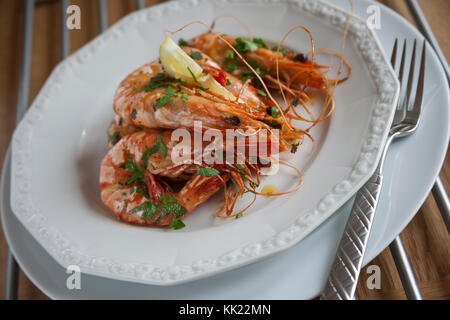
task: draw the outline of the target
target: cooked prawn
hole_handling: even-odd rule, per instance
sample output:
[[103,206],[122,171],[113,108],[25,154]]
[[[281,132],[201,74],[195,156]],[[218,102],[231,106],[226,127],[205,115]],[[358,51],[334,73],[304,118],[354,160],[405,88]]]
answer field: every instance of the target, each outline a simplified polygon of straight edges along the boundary
[[116,114],[111,121],[109,126],[108,129],[108,148],[110,149],[111,148],[123,137],[138,131],[142,130],[142,128],[135,126],[132,125],[128,123]]
[[[191,175],[189,179],[179,192],[174,192],[171,188],[161,177],[164,171],[171,178],[180,177],[185,171],[196,167],[196,165],[184,165],[178,166],[172,163],[170,155],[172,151],[171,136],[171,130],[160,131],[156,130],[144,130],[124,137],[107,153],[100,166],[100,188],[102,201],[119,219],[132,224],[167,226],[174,219],[183,219],[198,206],[219,190],[228,179],[230,173],[224,172],[216,176],[207,176]],[[154,150],[152,154],[147,153],[151,148],[159,144],[163,145],[158,151]]]
[[[297,89],[302,88],[306,86],[321,89],[325,88],[328,84],[325,75],[318,69],[327,69],[328,67],[315,64],[307,60],[304,55],[291,52],[285,54],[261,47],[256,50],[245,53],[247,60],[257,61],[259,67],[273,77],[277,77],[277,59],[278,63],[279,75],[289,82],[291,87]],[[226,59],[226,53],[230,48],[225,42],[212,33],[207,33],[196,36],[189,41],[189,44],[211,56],[220,66],[224,66]],[[224,34],[223,38],[235,47],[237,43],[235,38]],[[234,72],[239,73],[239,69]]]
[[[150,79],[163,71],[159,63],[153,62],[139,68],[124,79],[117,90],[113,104],[115,113],[132,125],[149,128],[178,128],[182,127],[189,128],[194,128],[194,121],[202,121],[203,127],[218,128],[253,128],[266,127],[262,123],[242,114],[236,104],[228,103],[215,99],[211,95],[197,88],[180,87],[180,92],[186,93],[186,99],[183,100],[182,94],[172,94],[169,101],[163,105],[158,105],[158,99],[165,95],[166,86],[146,91],[145,86],[149,83]],[[174,83],[173,88],[178,88],[177,83]]]
[[[254,89],[248,84],[242,84],[239,79],[228,74],[225,75],[230,84],[229,89],[243,102],[232,102],[221,99],[195,86],[189,86],[176,81],[165,78],[161,65],[154,61],[139,68],[124,79],[117,90],[114,98],[113,107],[117,115],[133,126],[148,128],[167,128],[171,129],[180,128],[193,129],[195,121],[201,121],[204,128],[233,129],[264,129],[271,131],[270,124],[274,121],[273,117],[267,113],[268,100],[261,99],[254,93]],[[276,119],[282,122],[277,124],[282,129],[280,151],[285,150],[297,140],[302,138],[303,133],[290,128],[280,119]],[[160,80],[164,85],[149,89],[152,79],[160,76]],[[209,72],[214,72],[213,66],[209,66]],[[219,69],[215,72],[224,72]]]

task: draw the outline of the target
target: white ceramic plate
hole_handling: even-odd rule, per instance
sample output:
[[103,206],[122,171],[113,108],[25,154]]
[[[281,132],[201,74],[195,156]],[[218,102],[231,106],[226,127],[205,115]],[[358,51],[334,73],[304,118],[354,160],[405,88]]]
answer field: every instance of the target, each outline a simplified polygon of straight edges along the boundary
[[[80,290],[68,290],[65,284],[68,276],[65,271],[36,241],[27,231],[11,211],[9,197],[10,159],[8,155],[3,166],[0,194],[2,224],[7,242],[22,269],[35,285],[48,296],[54,299],[123,299],[127,298],[142,299],[182,299],[188,297],[192,299],[305,299],[317,296],[325,283],[334,255],[351,207],[352,199],[348,202],[302,241],[289,250],[269,259],[213,277],[170,287],[159,287],[109,279],[87,275],[82,275],[82,285]],[[385,181],[363,264],[368,263],[386,247],[410,221],[429,193],[431,187],[439,171],[446,152],[449,133],[449,98],[445,75],[435,55],[430,51],[427,60],[427,83],[425,89],[425,109],[420,127],[413,137],[393,144],[385,162]],[[385,51],[390,52],[395,37],[406,37],[410,42],[414,38],[421,38],[418,33],[407,21],[391,10],[381,5],[382,30],[377,31]],[[355,13],[364,17],[368,5],[379,4],[367,0],[355,1]],[[337,5],[347,8],[348,4],[346,0],[335,0]]]
[[[339,51],[347,13],[320,1],[175,1],[129,15],[62,63],[54,70],[23,120],[14,132],[12,148],[12,209],[19,219],[51,256],[63,266],[78,265],[86,273],[124,280],[163,285],[180,283],[225,271],[256,261],[286,249],[301,240],[340,207],[368,178],[373,171],[389,128],[398,91],[398,84],[377,40],[364,21],[354,17],[350,24],[346,55],[353,65],[354,75],[336,91],[336,110],[329,122],[319,125],[312,133],[317,139],[313,153],[306,143],[299,154],[290,160],[304,172],[304,185],[299,192],[272,200],[259,199],[242,219],[220,222],[213,217],[220,204],[216,201],[208,201],[185,220],[187,228],[177,231],[138,227],[117,222],[101,203],[97,184],[99,164],[106,151],[105,129],[112,116],[111,103],[117,83],[137,66],[154,59],[165,29],[173,29],[198,18],[201,7],[201,19],[209,23],[215,17],[223,13],[240,12],[255,34],[275,42],[288,30],[300,21],[311,30],[317,46]],[[286,190],[296,184],[296,179],[285,170],[276,176],[268,178],[264,183],[276,185],[280,190]],[[217,25],[218,31],[236,35],[242,35],[241,27],[229,20]],[[309,50],[306,37],[289,38],[287,45],[303,52]],[[188,38],[200,32],[199,28],[192,28],[181,36]],[[273,27],[267,28],[269,18]]]

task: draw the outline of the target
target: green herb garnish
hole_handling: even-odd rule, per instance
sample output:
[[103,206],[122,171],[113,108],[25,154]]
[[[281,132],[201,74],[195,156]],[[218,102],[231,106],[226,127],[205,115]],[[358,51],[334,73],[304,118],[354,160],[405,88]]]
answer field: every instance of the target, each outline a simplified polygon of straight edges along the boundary
[[221,173],[219,171],[213,168],[203,167],[199,167],[201,168],[197,168],[196,175],[207,176],[217,176]]
[[274,120],[270,121],[266,120],[260,120],[264,123],[268,125],[273,128],[277,129],[281,129],[282,128],[281,124]]
[[160,207],[162,211],[161,217],[170,214],[174,214],[178,218],[182,216],[186,213],[186,209],[180,205],[176,199],[170,194],[166,194],[168,195],[163,195],[159,196],[159,200],[161,201]]
[[110,141],[112,145],[115,145],[120,139],[120,133],[119,131],[115,131],[112,136],[108,136],[109,143]]
[[172,104],[174,103],[172,99],[172,98],[176,92],[176,88],[175,90],[172,86],[168,86],[165,91],[165,94],[159,97],[153,105],[154,109],[158,109],[162,107],[169,103]]
[[278,107],[274,106],[273,105],[270,109],[271,113],[271,115],[273,118],[277,118],[278,117],[280,113]]
[[231,73],[232,72],[237,68],[237,64],[235,60],[233,59],[226,59],[224,63],[224,66],[225,70]]
[[148,158],[155,153],[159,151],[160,154],[162,158],[165,158],[167,153],[167,149],[163,142],[162,141],[162,136],[159,132],[157,135],[157,140],[154,146],[150,148],[147,148],[146,150],[143,154],[141,159],[143,162],[146,169],[148,166]]
[[259,47],[257,44],[247,39],[240,38],[236,38],[236,43],[235,48],[238,52],[243,53],[250,51],[252,52],[258,49]]
[[225,53],[225,58],[230,59],[234,59],[235,57],[235,52],[232,50],[227,50]]
[[290,53],[295,54],[295,51],[287,49],[279,48],[279,46],[277,45],[275,46],[271,49],[271,50],[275,52],[277,52],[277,51],[284,56]]
[[195,76],[189,66],[188,65],[187,69],[191,75],[195,82],[198,82]]
[[181,46],[189,46],[188,42],[182,38],[181,37],[178,41],[178,45]]
[[[242,82],[246,82],[249,79],[253,78],[255,75],[252,70],[248,69],[244,70],[243,70],[240,72],[242,76],[241,79]],[[264,71],[261,71],[259,67],[254,68],[254,69],[258,75],[262,78],[268,73]]]
[[253,59],[249,59],[248,61],[247,59],[247,62],[252,68],[257,69],[259,68],[259,62],[257,60]]
[[254,42],[257,46],[258,44],[258,47],[263,48],[267,48],[267,47],[264,41],[260,38],[254,38],[253,40],[253,44]]
[[185,227],[185,226],[184,222],[178,219],[175,219],[170,222],[169,227],[174,229],[175,230],[181,229]]
[[203,58],[201,54],[199,53],[201,52],[196,51],[192,51],[191,49],[191,55],[194,60],[202,60]]
[[183,102],[188,103],[188,94],[186,93],[182,93],[181,98]]
[[136,119],[137,111],[136,109],[132,109],[131,116],[131,117],[133,120]]
[[149,196],[147,191],[146,188],[137,187],[136,191],[137,193],[138,194],[148,199],[149,199]]
[[263,97],[267,97],[267,93],[261,90],[259,90],[258,89],[257,94]]
[[143,211],[142,216],[142,218],[150,220],[158,211],[158,205],[151,200],[150,200],[146,202],[145,202],[139,206],[136,207],[128,212],[130,214],[137,213],[135,212]]

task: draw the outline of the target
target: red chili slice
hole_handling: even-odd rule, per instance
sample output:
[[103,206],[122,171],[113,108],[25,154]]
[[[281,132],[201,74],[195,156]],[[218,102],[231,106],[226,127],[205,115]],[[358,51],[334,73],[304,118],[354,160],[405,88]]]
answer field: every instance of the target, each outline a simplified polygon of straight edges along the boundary
[[206,66],[202,69],[204,69],[204,71],[212,75],[215,80],[223,86],[225,87],[227,82],[227,80],[226,73],[223,71],[219,69],[212,66]]

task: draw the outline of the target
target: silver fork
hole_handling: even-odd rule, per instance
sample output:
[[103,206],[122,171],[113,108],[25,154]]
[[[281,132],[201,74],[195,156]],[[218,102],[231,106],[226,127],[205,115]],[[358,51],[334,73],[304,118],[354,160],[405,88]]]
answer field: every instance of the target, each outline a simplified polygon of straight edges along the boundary
[[[382,169],[386,153],[390,144],[394,139],[411,135],[417,128],[420,117],[423,97],[426,51],[426,43],[424,39],[416,92],[414,98],[412,90],[415,70],[416,44],[415,39],[411,59],[411,66],[406,87],[403,82],[406,56],[406,38],[403,47],[398,76],[401,86],[401,92],[394,118],[380,161],[375,172],[362,188],[358,191],[342,238],[325,288],[320,299],[347,300],[353,299],[355,292],[361,268],[365,250],[377,205],[382,184]],[[396,38],[391,59],[394,70],[397,58],[398,40]],[[410,106],[410,102],[413,98],[414,100]]]

